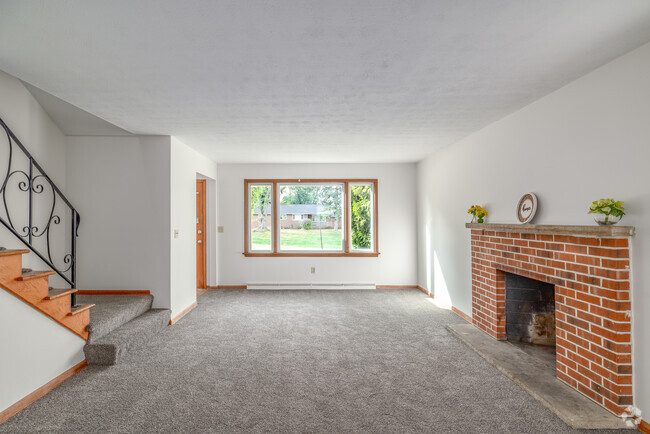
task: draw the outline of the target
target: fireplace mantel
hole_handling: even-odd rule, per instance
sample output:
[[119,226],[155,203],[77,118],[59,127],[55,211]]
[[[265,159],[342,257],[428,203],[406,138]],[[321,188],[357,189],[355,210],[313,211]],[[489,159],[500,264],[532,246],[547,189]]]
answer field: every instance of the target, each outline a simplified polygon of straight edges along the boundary
[[525,224],[507,224],[485,223],[466,223],[466,228],[477,230],[481,230],[511,233],[523,233],[544,234],[565,235],[587,236],[598,237],[630,237],[635,235],[635,228],[632,226],[619,226],[615,225],[609,226],[585,225],[547,225]]

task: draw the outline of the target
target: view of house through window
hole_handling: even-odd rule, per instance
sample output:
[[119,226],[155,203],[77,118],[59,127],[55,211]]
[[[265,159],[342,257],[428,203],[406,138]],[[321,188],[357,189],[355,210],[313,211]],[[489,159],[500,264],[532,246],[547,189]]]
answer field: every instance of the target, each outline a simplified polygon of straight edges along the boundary
[[320,252],[324,254],[377,255],[376,238],[376,180],[340,180],[309,182],[308,180],[284,181],[265,180],[257,182],[247,179],[247,208],[250,214],[247,221],[246,246],[245,253],[278,255],[307,253],[312,255]]
[[280,251],[303,250],[319,250],[340,251],[344,250],[342,225],[343,207],[343,184],[328,184],[308,185],[278,184],[279,192],[279,212],[291,217],[280,223]]

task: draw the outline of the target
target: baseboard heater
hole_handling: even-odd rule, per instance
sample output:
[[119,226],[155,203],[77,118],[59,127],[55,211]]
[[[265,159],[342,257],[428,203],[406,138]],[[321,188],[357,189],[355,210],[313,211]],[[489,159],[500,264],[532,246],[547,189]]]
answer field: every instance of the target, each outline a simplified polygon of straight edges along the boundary
[[247,290],[365,290],[376,289],[376,284],[361,284],[355,283],[339,284],[317,283],[249,283],[245,286]]

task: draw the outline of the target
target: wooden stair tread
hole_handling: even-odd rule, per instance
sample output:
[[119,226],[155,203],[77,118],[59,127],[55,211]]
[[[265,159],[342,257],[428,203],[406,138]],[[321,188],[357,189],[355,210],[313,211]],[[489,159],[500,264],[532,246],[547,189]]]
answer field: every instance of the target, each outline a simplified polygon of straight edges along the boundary
[[3,249],[1,250],[0,251],[0,256],[7,256],[30,253],[30,251],[26,249]]
[[33,270],[28,272],[24,273],[20,277],[16,278],[16,280],[23,281],[51,275],[55,274],[55,272],[53,271],[45,271]]
[[47,300],[51,300],[77,292],[77,290],[75,289],[61,288],[63,289],[51,289],[48,291],[48,295],[43,299]]
[[79,305],[72,307],[70,313],[67,314],[69,315],[75,315],[90,309],[91,308],[95,306],[95,304],[79,304]]

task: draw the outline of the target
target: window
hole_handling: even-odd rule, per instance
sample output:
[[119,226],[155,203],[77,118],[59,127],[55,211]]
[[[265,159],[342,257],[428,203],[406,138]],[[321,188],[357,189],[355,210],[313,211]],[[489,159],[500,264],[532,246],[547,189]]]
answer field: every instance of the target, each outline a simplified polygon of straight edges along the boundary
[[245,180],[247,218],[245,223],[245,245],[244,254],[248,256],[378,256],[377,237],[377,180]]
[[248,190],[249,217],[247,220],[250,231],[250,251],[272,251],[273,228],[272,221],[272,210],[273,184],[250,184]]
[[350,221],[351,245],[352,250],[357,251],[373,251],[374,232],[372,216],[374,207],[373,203],[372,184],[355,184],[350,184],[350,191],[351,217]]

